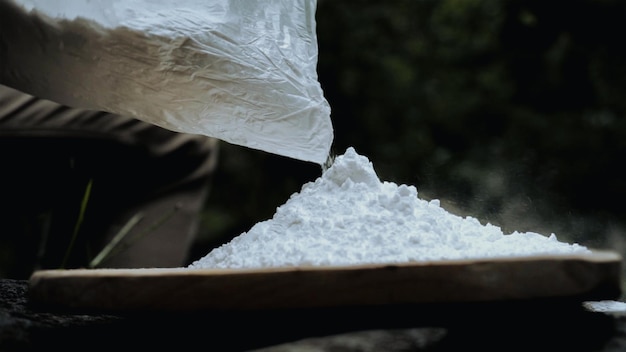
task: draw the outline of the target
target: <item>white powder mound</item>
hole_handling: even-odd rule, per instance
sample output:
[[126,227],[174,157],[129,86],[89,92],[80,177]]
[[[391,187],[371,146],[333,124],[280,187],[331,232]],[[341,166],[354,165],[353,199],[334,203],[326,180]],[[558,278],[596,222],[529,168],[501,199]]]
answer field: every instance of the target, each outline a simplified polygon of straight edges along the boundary
[[249,231],[240,235],[191,264],[188,268],[242,268],[384,264],[461,259],[586,253],[591,251],[584,246],[557,241],[556,235],[545,236],[534,232],[504,234],[499,227],[489,224],[483,225],[476,218],[456,216],[441,208],[438,200],[427,201],[419,198],[416,187],[380,181],[370,161],[350,147],[343,155],[337,157],[332,166],[317,179],[304,185],[299,193],[294,193],[287,202],[279,207],[272,219],[255,224]]

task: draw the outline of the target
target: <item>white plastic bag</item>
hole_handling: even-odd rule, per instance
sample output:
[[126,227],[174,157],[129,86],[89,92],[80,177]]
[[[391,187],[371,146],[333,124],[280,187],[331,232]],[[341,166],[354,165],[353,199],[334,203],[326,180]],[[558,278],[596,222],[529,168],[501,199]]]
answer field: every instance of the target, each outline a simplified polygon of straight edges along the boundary
[[317,78],[317,40],[315,24],[316,0],[180,0],[176,1],[140,0],[129,1],[113,0],[0,0],[0,83],[28,93],[74,107],[101,110],[135,117],[171,130],[215,137],[231,143],[320,164],[326,161],[333,139],[330,109]]

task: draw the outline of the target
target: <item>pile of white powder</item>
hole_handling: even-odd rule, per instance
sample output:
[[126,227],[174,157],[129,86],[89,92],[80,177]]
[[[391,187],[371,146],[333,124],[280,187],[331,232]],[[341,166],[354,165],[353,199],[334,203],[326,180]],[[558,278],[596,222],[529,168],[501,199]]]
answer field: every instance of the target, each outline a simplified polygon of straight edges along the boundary
[[477,258],[588,253],[589,249],[583,246],[558,241],[555,235],[545,236],[534,232],[504,234],[499,227],[489,224],[483,225],[476,218],[455,216],[441,207],[438,200],[427,201],[419,198],[416,187],[388,182],[381,182],[368,158],[357,154],[354,148],[348,148],[319,178],[304,185],[299,193],[294,193],[287,202],[279,207],[272,219],[257,223],[249,230],[210,252],[204,257],[191,264],[188,268],[243,268],[309,266],[324,266],[415,262]]

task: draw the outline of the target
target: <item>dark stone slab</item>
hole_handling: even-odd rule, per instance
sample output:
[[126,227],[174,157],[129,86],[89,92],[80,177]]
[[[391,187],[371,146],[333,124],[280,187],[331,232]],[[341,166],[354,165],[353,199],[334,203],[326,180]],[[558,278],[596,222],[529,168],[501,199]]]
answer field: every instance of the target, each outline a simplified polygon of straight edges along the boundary
[[305,350],[328,351],[378,351],[401,352],[405,351],[512,350],[616,351],[626,349],[626,315],[589,312],[578,302],[548,301],[536,301],[476,304],[352,308],[344,309],[320,309],[229,313],[225,312],[210,312],[178,314],[143,313],[136,315],[81,314],[57,311],[46,311],[30,305],[28,298],[28,281],[0,279],[0,351],[41,351],[45,350],[84,351],[138,348],[145,350],[151,349],[237,351],[259,350],[276,352]]

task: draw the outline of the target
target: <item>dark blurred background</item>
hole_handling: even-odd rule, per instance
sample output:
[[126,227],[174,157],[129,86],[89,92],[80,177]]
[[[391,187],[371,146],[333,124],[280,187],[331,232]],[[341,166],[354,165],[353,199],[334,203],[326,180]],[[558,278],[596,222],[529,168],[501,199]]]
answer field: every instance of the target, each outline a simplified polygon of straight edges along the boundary
[[[526,1],[518,0],[423,0],[419,1],[319,0],[316,14],[319,50],[318,76],[331,107],[335,134],[333,153],[340,156],[350,146],[370,159],[381,180],[416,186],[422,199],[440,199],[444,208],[459,215],[469,215],[503,228],[503,232],[533,231],[545,234],[555,233],[560,240],[579,243],[596,248],[612,248],[624,253],[624,217],[626,190],[626,173],[622,164],[626,161],[626,51],[623,37],[626,32],[626,2],[614,0]],[[306,183],[322,175],[320,166],[223,143],[219,170],[207,204],[200,237],[192,255],[197,260],[215,246],[241,234],[257,222],[271,218],[277,208]]]

